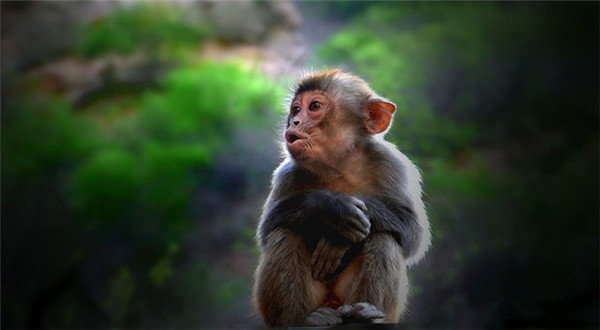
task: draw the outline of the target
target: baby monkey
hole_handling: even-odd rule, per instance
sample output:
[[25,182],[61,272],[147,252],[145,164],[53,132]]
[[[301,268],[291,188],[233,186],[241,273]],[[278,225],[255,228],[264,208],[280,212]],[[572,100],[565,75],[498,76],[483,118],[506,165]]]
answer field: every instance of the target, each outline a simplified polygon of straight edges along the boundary
[[324,326],[346,323],[391,323],[399,321],[405,308],[409,287],[406,269],[423,257],[430,243],[430,229],[421,195],[421,176],[415,165],[392,144],[382,139],[390,126],[396,105],[377,95],[361,78],[336,70],[306,74],[298,81],[289,100],[288,115],[284,134],[287,156],[273,173],[271,191],[265,204],[258,227],[257,236],[261,254],[255,277],[253,300],[266,325],[273,327],[284,327],[294,325]]

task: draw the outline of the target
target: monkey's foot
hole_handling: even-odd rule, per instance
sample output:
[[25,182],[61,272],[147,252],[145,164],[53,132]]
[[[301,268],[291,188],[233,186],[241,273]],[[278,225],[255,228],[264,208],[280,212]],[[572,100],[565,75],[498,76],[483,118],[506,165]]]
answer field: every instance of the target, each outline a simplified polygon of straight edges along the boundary
[[310,326],[325,326],[341,324],[342,322],[342,317],[338,311],[328,307],[321,307],[309,315],[304,321],[305,325]]
[[383,323],[385,316],[383,312],[379,311],[376,307],[371,304],[363,302],[350,305],[345,305],[341,306],[336,310],[340,313],[344,323]]

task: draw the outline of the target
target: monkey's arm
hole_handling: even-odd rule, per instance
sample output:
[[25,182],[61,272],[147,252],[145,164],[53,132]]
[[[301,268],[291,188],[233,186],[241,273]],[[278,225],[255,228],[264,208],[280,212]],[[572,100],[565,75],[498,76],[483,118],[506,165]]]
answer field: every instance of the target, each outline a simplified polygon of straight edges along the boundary
[[401,200],[388,197],[372,196],[359,196],[360,199],[364,201],[367,211],[367,215],[371,222],[371,233],[379,233],[383,232],[391,234],[401,246],[404,258],[407,259],[414,256],[419,249],[423,238],[424,228],[422,228],[418,220],[418,216],[413,207],[409,206],[407,202],[402,202]]
[[365,213],[366,209],[362,201],[354,197],[323,190],[317,191],[301,192],[285,198],[270,200],[267,204],[259,228],[260,243],[264,245],[269,234],[277,228],[282,227],[288,228],[304,237],[307,245],[313,250],[320,238],[325,235],[335,244],[346,244],[361,241],[367,236],[370,230],[370,222]]
[[[402,248],[402,253],[405,260],[418,260],[424,252],[422,248],[422,242],[429,239],[425,233],[427,229],[422,227],[418,212],[412,207],[408,201],[403,201],[399,198],[386,197],[380,196],[358,196],[359,199],[364,202],[364,208],[371,224],[370,231],[371,234],[382,233],[388,233],[395,239]],[[339,244],[334,244],[330,242],[331,238],[336,236],[326,236],[320,240],[312,256],[313,266],[313,278],[318,279],[323,279],[334,274],[340,265],[345,264],[340,260],[349,249],[351,245]]]
[[[359,199],[364,202],[364,208],[371,224],[370,231],[371,234],[380,233],[388,233],[395,239],[402,248],[403,257],[407,260],[410,259],[419,259],[424,252],[421,251],[422,241],[427,239],[424,234],[425,230],[421,225],[418,218],[419,216],[414,207],[410,206],[408,201],[403,201],[399,198],[386,197],[380,196],[358,196]],[[334,274],[343,263],[341,259],[351,246],[347,244],[334,244],[330,242],[331,238],[336,236],[329,235],[321,239],[317,245],[312,257],[313,267],[313,278],[318,279],[323,279]]]

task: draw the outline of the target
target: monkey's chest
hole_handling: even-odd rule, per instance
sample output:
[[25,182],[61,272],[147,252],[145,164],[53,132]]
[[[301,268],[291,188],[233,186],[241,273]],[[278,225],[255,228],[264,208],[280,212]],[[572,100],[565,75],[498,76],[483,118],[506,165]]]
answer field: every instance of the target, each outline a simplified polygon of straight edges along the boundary
[[368,179],[364,179],[357,177],[345,177],[340,179],[332,180],[329,182],[320,184],[320,186],[316,189],[330,190],[339,193],[348,195],[367,194],[371,192],[373,185]]

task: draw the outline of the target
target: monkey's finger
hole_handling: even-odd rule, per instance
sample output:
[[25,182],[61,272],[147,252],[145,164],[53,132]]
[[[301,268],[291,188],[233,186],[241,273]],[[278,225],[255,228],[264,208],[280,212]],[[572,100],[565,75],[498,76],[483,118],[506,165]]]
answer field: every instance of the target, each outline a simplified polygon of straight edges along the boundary
[[359,231],[355,229],[348,229],[340,232],[341,235],[346,238],[352,242],[358,242],[365,238],[367,236],[366,235]]
[[337,311],[343,316],[347,316],[349,312],[353,309],[353,306],[351,305],[344,305],[339,307],[338,307]]
[[385,315],[380,311],[373,306],[371,304],[371,307],[363,309],[359,311],[354,315],[358,319],[367,320],[371,322],[372,323],[381,323],[385,320]]
[[360,199],[356,197],[354,197],[355,201],[354,203],[358,208],[364,212],[367,212],[367,208],[365,202]]
[[335,271],[339,266],[341,262],[340,249],[336,248],[328,257],[323,270],[323,276],[326,276],[335,272]]
[[322,261],[321,263],[319,256],[313,265],[311,273],[312,277],[316,280],[320,280],[320,276],[322,268]]
[[353,231],[357,232],[357,235],[360,235],[359,240],[361,240],[370,233],[371,224],[368,218],[360,211],[348,219],[346,231]]
[[322,264],[322,263],[318,261],[319,262],[314,265],[313,266],[311,274],[314,280],[321,280]]
[[356,311],[356,315],[365,318],[371,319],[384,318],[385,316],[382,312],[377,309],[374,305],[366,303],[359,303],[358,302],[357,307],[359,306],[363,308],[357,308]]
[[314,262],[313,261],[312,277],[317,280],[321,280],[325,277],[324,270],[325,265],[327,261],[327,255],[326,257],[327,251],[328,243],[326,239],[322,238],[319,242],[313,254],[313,258]]
[[324,246],[326,243],[324,238],[321,238],[321,239],[317,244],[314,251],[311,256],[311,264],[314,266],[316,263],[320,254],[324,247]]
[[324,254],[325,260],[321,275],[323,279],[330,274],[334,273],[335,271],[341,263],[341,248],[334,245],[331,249]]
[[323,254],[319,257],[319,261],[318,263],[313,269],[313,278],[317,280],[324,280],[328,273],[328,268],[329,260],[325,254]]
[[352,242],[358,242],[363,240],[366,238],[367,234],[355,228],[349,228],[340,233],[340,234],[348,239]]
[[330,243],[327,239],[323,238],[321,238],[317,244],[314,251],[312,256],[313,264],[315,264],[320,257],[322,257],[323,254],[330,249],[331,249]]
[[363,226],[370,226],[370,222],[369,218],[366,213],[357,206],[353,204],[350,208],[350,217],[356,219],[353,221],[360,221],[355,224],[359,224]]
[[358,312],[363,309],[364,309],[365,305],[358,303],[360,304],[344,305],[342,306],[337,309],[343,317],[348,318],[353,318],[356,314]]
[[361,224],[366,230],[367,232],[369,231],[371,226],[371,222],[368,216],[363,212],[358,212],[358,219],[360,220]]
[[321,307],[309,315],[304,321],[305,325],[310,326],[324,326],[340,324],[342,323],[342,318],[339,312],[328,307]]
[[352,219],[351,223],[354,228],[355,228],[365,235],[367,235],[370,231],[371,223],[368,217],[361,211],[356,208],[357,211]]
[[338,308],[338,311],[345,319],[363,321],[367,321],[371,323],[382,323],[385,317],[385,314],[377,309],[374,305],[367,303],[358,303],[351,305],[345,305]]
[[324,260],[324,265],[321,274],[320,278],[323,279],[327,276],[334,273],[338,268],[341,264],[342,258],[347,250],[349,249],[349,245],[347,246],[341,246],[337,245],[329,244],[327,250],[322,253]]

